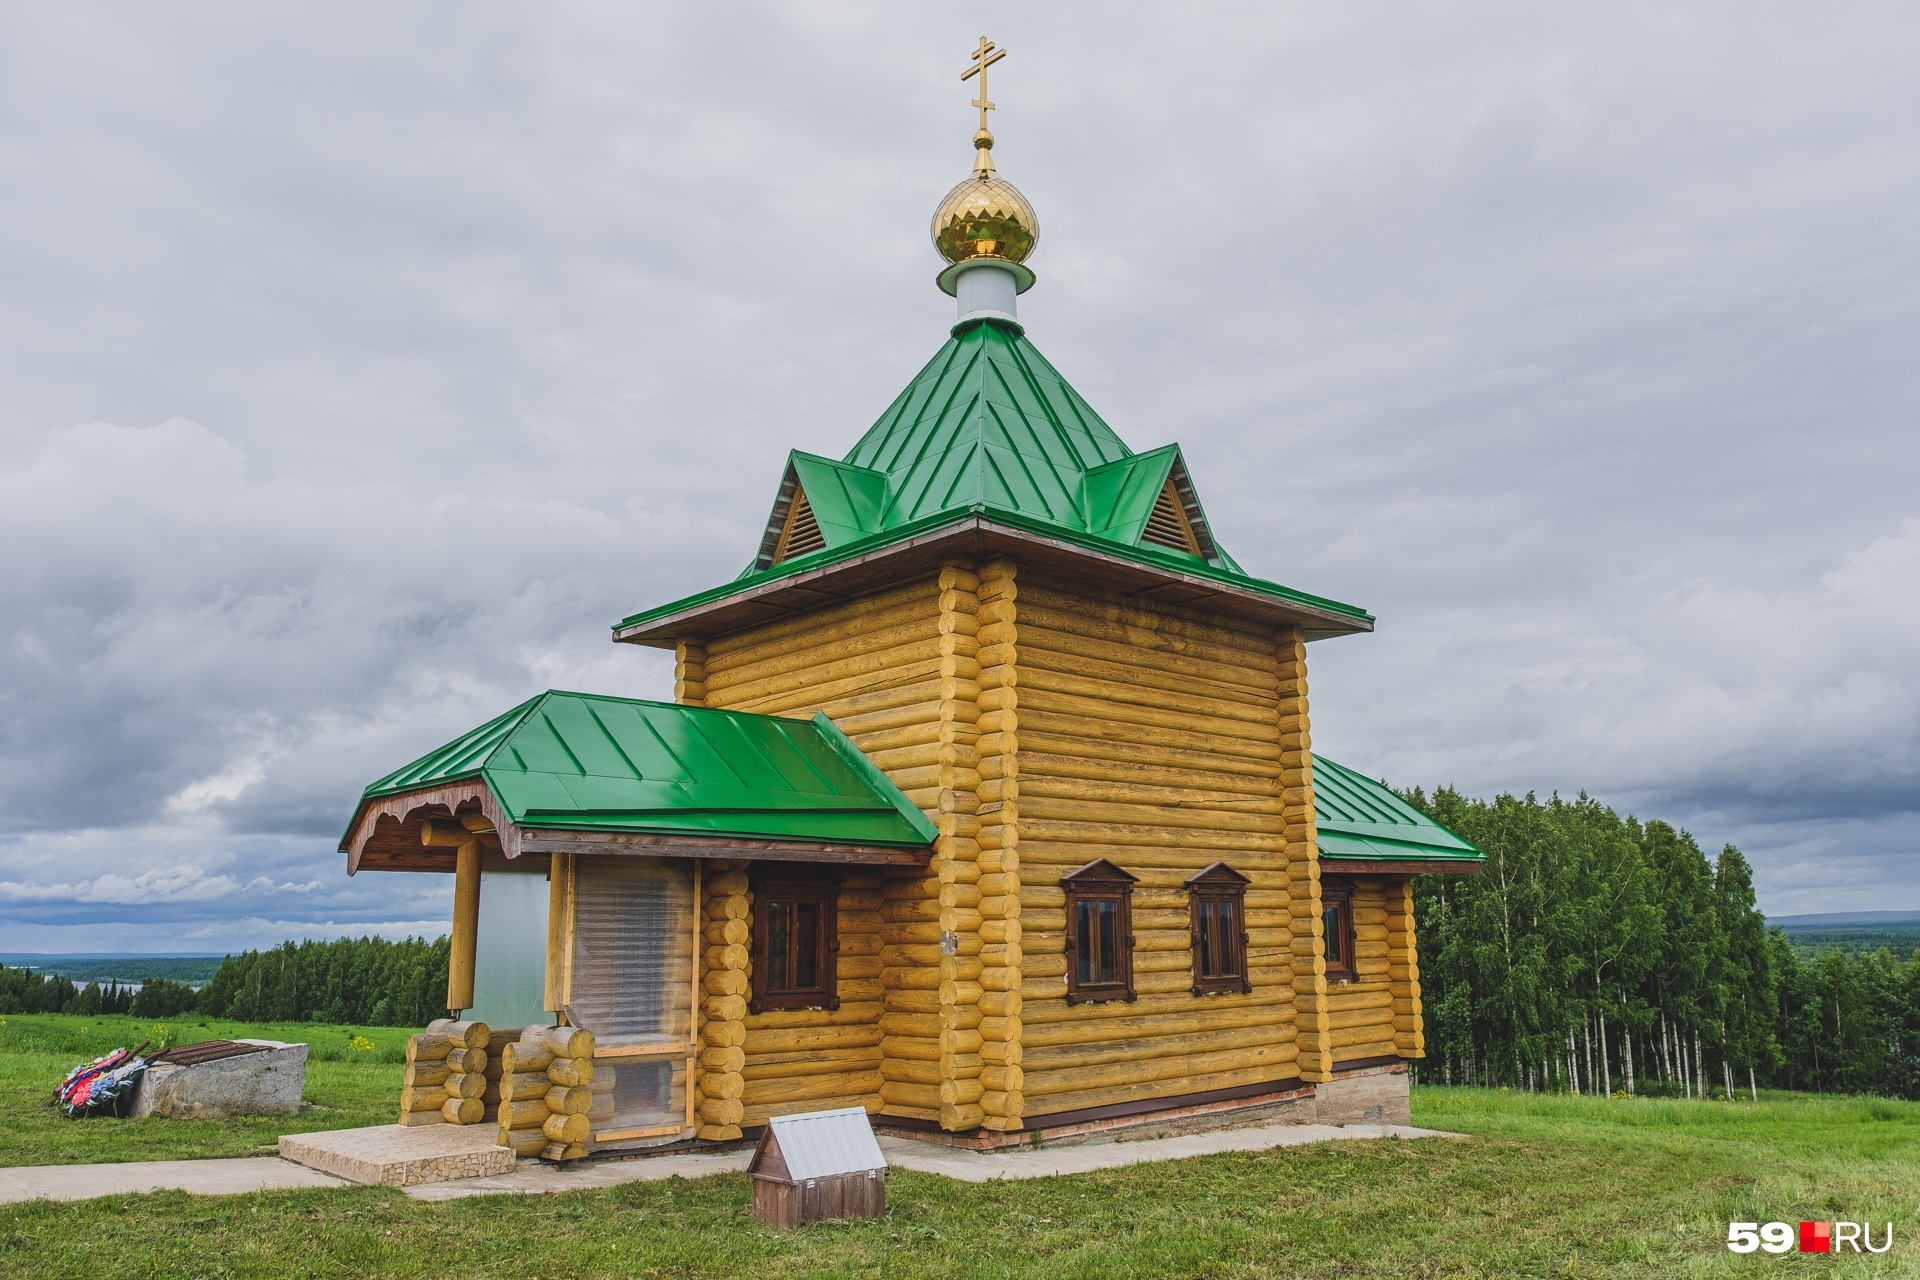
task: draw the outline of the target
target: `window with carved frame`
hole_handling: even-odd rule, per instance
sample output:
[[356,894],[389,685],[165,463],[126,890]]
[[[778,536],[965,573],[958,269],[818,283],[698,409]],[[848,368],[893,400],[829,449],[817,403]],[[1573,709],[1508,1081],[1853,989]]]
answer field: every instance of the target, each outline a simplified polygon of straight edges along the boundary
[[837,917],[838,881],[828,878],[787,875],[754,880],[751,955],[752,970],[750,1010],[755,1013],[777,1009],[838,1008],[837,981]]
[[1065,895],[1067,978],[1067,1003],[1135,1000],[1132,955],[1134,943],[1131,914],[1131,891],[1138,879],[1103,858],[1090,863],[1062,878],[1061,885]]
[[1186,880],[1190,903],[1190,924],[1193,953],[1193,994],[1246,993],[1251,991],[1247,962],[1247,937],[1244,912],[1245,891],[1249,880],[1221,862],[1216,862]]
[[1326,977],[1330,981],[1352,981],[1356,976],[1353,957],[1354,941],[1352,906],[1353,886],[1349,881],[1323,877],[1321,887],[1323,940],[1323,950]]

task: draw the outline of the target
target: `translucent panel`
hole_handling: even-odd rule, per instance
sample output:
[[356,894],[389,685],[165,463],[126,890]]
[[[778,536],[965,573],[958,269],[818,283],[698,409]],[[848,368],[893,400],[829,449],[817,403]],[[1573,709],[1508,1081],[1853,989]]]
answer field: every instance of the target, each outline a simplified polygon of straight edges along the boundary
[[599,1046],[607,1048],[690,1039],[692,994],[693,902],[691,873],[674,864],[651,858],[581,855],[574,860],[571,1004],[576,1023],[595,1033]]
[[1336,905],[1323,908],[1324,960],[1330,964],[1344,964],[1343,945],[1343,931],[1340,926],[1340,910]]
[[[610,1079],[612,1086],[604,1111],[598,1105],[592,1113],[596,1147],[644,1144],[677,1141],[686,1119],[686,1062],[685,1058],[600,1059],[596,1064],[596,1085]],[[632,1136],[638,1131],[671,1129],[671,1132]]]
[[482,871],[474,975],[474,1006],[466,1016],[502,1030],[551,1021],[544,1007],[547,924],[549,905],[548,879],[541,874]]

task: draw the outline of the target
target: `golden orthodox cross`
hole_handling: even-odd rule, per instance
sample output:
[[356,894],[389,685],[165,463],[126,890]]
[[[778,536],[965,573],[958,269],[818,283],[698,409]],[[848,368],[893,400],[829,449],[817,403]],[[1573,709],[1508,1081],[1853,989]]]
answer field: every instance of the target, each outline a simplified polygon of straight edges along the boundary
[[978,74],[980,80],[979,97],[970,103],[980,110],[979,129],[984,133],[988,131],[987,112],[996,106],[988,98],[988,86],[987,68],[1006,56],[1006,49],[996,49],[995,45],[982,36],[973,55],[973,63],[961,76],[963,82]]

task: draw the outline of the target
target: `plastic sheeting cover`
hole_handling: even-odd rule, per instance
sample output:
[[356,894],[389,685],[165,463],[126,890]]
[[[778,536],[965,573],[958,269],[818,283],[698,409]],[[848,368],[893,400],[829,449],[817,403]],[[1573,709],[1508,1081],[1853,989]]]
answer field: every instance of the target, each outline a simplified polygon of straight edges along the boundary
[[546,949],[549,902],[548,878],[543,874],[482,872],[474,977],[474,1006],[466,1016],[504,1030],[551,1021],[544,1006]]
[[682,866],[650,858],[581,855],[574,865],[572,1011],[578,1024],[594,1032],[599,1045],[607,1048],[689,1040],[692,1014],[693,878]]

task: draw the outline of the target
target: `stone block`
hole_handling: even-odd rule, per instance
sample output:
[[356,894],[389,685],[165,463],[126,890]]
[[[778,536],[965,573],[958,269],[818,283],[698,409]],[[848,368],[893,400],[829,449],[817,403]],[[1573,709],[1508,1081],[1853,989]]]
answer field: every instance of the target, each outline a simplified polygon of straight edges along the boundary
[[131,1114],[135,1118],[157,1115],[180,1119],[296,1113],[301,1107],[309,1046],[257,1039],[240,1042],[266,1046],[262,1051],[190,1065],[159,1063],[149,1068],[138,1082]]
[[1405,1066],[1394,1064],[1337,1074],[1333,1080],[1315,1085],[1315,1119],[1322,1125],[1366,1124],[1410,1125],[1410,1077]]

